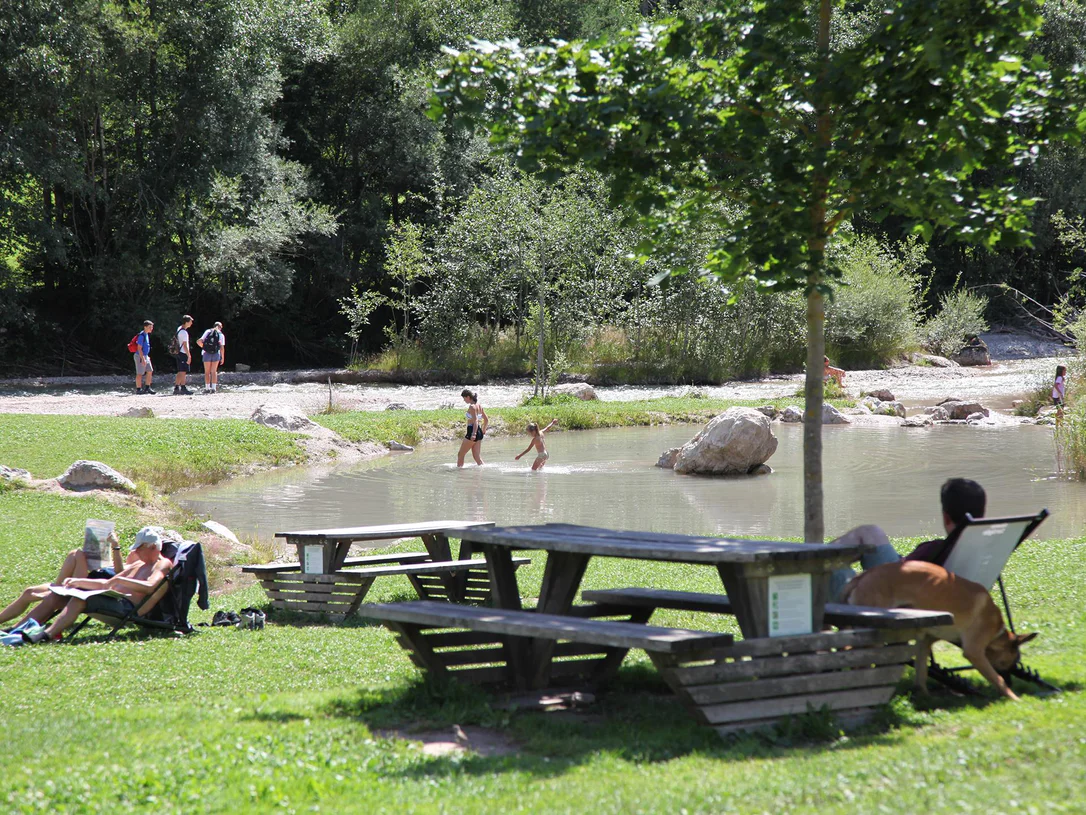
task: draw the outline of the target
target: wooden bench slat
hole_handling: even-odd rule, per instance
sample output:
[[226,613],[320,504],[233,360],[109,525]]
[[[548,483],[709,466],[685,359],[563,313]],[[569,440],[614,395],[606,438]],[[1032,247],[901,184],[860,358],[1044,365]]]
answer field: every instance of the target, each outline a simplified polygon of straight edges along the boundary
[[[423,562],[430,559],[430,555],[425,552],[407,552],[350,558],[345,559],[343,566],[372,566],[401,563],[402,564]],[[241,570],[246,573],[257,574],[288,572],[300,572],[301,564],[296,562],[279,563],[241,566]]]
[[668,628],[635,623],[585,619],[527,611],[515,611],[500,609],[486,609],[425,601],[364,606],[359,613],[373,619],[436,628],[456,627],[514,636],[573,641],[618,648],[633,648],[669,653],[707,648],[730,644],[733,639],[731,634]]
[[[397,575],[425,575],[464,571],[486,567],[485,561],[478,559],[471,560],[441,561],[427,561],[422,563],[390,566],[380,566],[351,571],[346,574],[370,577]],[[523,565],[531,561],[527,558],[514,558],[513,562],[515,566]]]
[[[726,595],[635,587],[613,590],[593,590],[582,592],[584,601],[681,610],[728,614],[733,613],[731,602]],[[852,625],[887,629],[925,627],[952,624],[953,616],[945,612],[906,608],[888,609],[844,604],[828,603],[825,607],[825,621],[833,625]]]

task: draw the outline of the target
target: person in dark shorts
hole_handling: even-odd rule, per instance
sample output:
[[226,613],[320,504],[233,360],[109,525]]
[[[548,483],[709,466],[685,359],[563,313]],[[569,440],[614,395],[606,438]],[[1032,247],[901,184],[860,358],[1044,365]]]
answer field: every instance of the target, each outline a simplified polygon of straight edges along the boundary
[[489,421],[486,412],[479,403],[477,393],[465,388],[461,395],[467,406],[466,414],[467,426],[466,432],[458,453],[457,467],[463,467],[466,455],[470,451],[477,465],[484,465],[481,456],[481,444],[488,426]]
[[[865,570],[881,564],[903,560],[920,560],[942,566],[949,555],[956,537],[955,533],[958,527],[966,523],[968,515],[974,518],[984,517],[986,509],[986,494],[982,486],[976,481],[960,478],[951,478],[943,484],[940,491],[943,525],[946,532],[946,537],[923,542],[904,558],[899,556],[883,530],[875,525],[864,525],[849,531],[835,541],[847,543],[874,543],[876,548],[862,556],[860,562]],[[857,574],[850,568],[837,569],[831,576],[830,597],[836,599],[849,581]]]
[[183,315],[181,324],[175,331],[175,341],[176,352],[175,359],[177,370],[173,392],[174,395],[193,395],[187,388],[187,377],[191,369],[191,344],[189,330],[193,323],[193,318],[189,315]]
[[[138,604],[156,589],[167,574],[172,565],[170,561],[162,555],[163,531],[160,527],[143,527],[137,534],[133,545],[131,562],[114,576],[104,579],[69,577],[62,581],[62,587],[89,590],[109,590],[123,596],[94,595],[86,600],[73,597],[67,599],[59,615],[46,630],[46,641],[60,639],[64,631],[76,621],[81,614],[98,612],[116,614],[122,614],[135,610]],[[37,618],[37,608],[30,616]]]

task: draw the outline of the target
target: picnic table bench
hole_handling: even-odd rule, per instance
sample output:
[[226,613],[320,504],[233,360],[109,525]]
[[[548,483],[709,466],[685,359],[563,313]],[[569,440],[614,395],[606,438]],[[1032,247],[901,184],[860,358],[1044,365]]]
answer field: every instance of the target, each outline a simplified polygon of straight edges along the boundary
[[[485,563],[480,559],[472,559],[473,547],[462,543],[457,557],[453,557],[449,538],[471,528],[489,526],[491,522],[449,521],[428,522],[310,530],[275,533],[297,549],[299,559],[295,562],[243,566],[242,571],[256,576],[269,596],[272,607],[303,612],[324,613],[344,617],[357,611],[377,577],[405,575],[423,599],[483,602],[489,598],[489,580]],[[348,558],[351,547],[420,536],[426,551],[398,553]],[[513,568],[529,561],[520,558]]]
[[[629,648],[642,648],[686,707],[701,721],[723,732],[765,726],[786,715],[828,706],[848,722],[864,719],[891,697],[906,665],[914,659],[924,630],[949,621],[942,612],[861,608],[826,603],[830,571],[859,558],[863,548],[846,544],[802,544],[618,531],[559,524],[530,527],[464,529],[463,538],[486,555],[494,609],[472,609],[418,602],[369,606],[362,613],[393,628],[417,665],[432,672],[478,683],[537,690],[587,681],[596,686],[614,675]],[[581,605],[573,605],[589,560],[595,556],[706,564],[716,568],[727,594],[668,592],[650,588],[583,592]],[[735,643],[725,632],[662,628],[647,623],[658,606],[734,615],[745,638]],[[549,553],[536,610],[523,610],[511,550],[536,549]],[[857,626],[851,630],[821,631],[824,624]]]
[[[509,680],[508,666],[514,662],[510,652],[526,643],[526,637],[564,643],[556,651],[560,658],[602,652],[606,655],[619,654],[619,662],[630,648],[669,654],[677,654],[733,642],[732,634],[653,626],[637,623],[596,619],[519,610],[483,608],[427,601],[410,601],[400,603],[367,605],[360,612],[362,616],[379,620],[395,632],[418,666],[440,677],[448,677],[453,667],[458,679],[487,682]],[[582,677],[584,666],[579,659],[556,671],[565,678]],[[462,632],[448,632],[450,628],[470,629]]]

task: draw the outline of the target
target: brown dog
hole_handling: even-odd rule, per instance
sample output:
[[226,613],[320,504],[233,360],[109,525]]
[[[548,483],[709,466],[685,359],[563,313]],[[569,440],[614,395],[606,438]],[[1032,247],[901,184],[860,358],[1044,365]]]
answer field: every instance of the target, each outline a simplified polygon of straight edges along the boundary
[[903,561],[881,565],[866,571],[851,580],[844,590],[843,603],[886,608],[913,608],[948,612],[953,615],[954,625],[932,630],[921,644],[916,663],[916,677],[918,688],[926,693],[927,659],[931,645],[937,638],[959,643],[966,658],[1005,697],[1017,701],[1017,697],[1000,674],[1010,669],[1018,660],[1020,646],[1036,637],[1036,633],[1014,634],[1006,628],[1001,614],[984,586],[960,577],[939,566],[921,561]]

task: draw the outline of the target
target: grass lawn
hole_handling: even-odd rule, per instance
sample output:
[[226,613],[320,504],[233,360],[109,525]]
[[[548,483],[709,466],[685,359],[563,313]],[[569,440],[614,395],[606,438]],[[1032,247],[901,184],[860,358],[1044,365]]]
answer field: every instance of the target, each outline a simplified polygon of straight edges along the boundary
[[[769,400],[726,400],[677,397],[627,402],[580,401],[541,406],[488,408],[492,434],[506,432],[521,433],[529,421],[548,422],[556,417],[565,430],[574,430],[676,423],[703,423],[732,406],[754,407],[771,402],[781,409],[788,405],[802,405],[803,399],[792,397]],[[445,438],[463,431],[464,409],[443,410],[361,411],[316,415],[312,419],[351,441],[386,443],[393,440],[413,445],[428,438]],[[834,401],[839,407],[844,402]]]
[[[7,812],[398,812],[754,813],[959,812],[1042,813],[1086,811],[1086,702],[1082,693],[1086,647],[1086,540],[1026,544],[1005,573],[1019,628],[1042,632],[1027,648],[1029,664],[1073,692],[1014,703],[935,695],[927,702],[901,695],[887,708],[879,725],[844,737],[818,717],[773,737],[720,737],[696,724],[669,695],[642,654],[630,655],[616,687],[584,715],[495,712],[479,689],[428,689],[388,630],[356,622],[336,626],[274,617],[262,633],[207,627],[186,638],[127,636],[108,644],[91,635],[78,643],[0,650],[0,685],[6,705],[0,754],[0,810]],[[64,553],[78,542],[85,516],[116,518],[128,534],[136,520],[129,512],[92,500],[8,490],[0,494],[0,603],[9,602],[26,583],[50,578]],[[448,728],[454,723],[486,725],[514,739],[520,751],[503,757],[430,758],[411,743],[382,737],[377,731],[393,724]],[[590,565],[585,588],[640,584],[708,591],[720,588],[711,569],[599,560]],[[260,589],[249,588],[213,600],[212,610],[264,602]],[[728,627],[725,621],[674,611],[653,619],[664,624]],[[412,596],[405,578],[376,584],[369,598],[378,601]],[[521,572],[522,592],[537,593],[543,568],[539,558]]]
[[37,478],[60,476],[73,461],[85,458],[102,461],[135,480],[145,481],[158,490],[166,492],[196,484],[213,483],[248,465],[272,465],[304,461],[304,453],[294,442],[293,435],[241,419],[136,419],[119,417],[0,414],[0,463],[29,470]]

